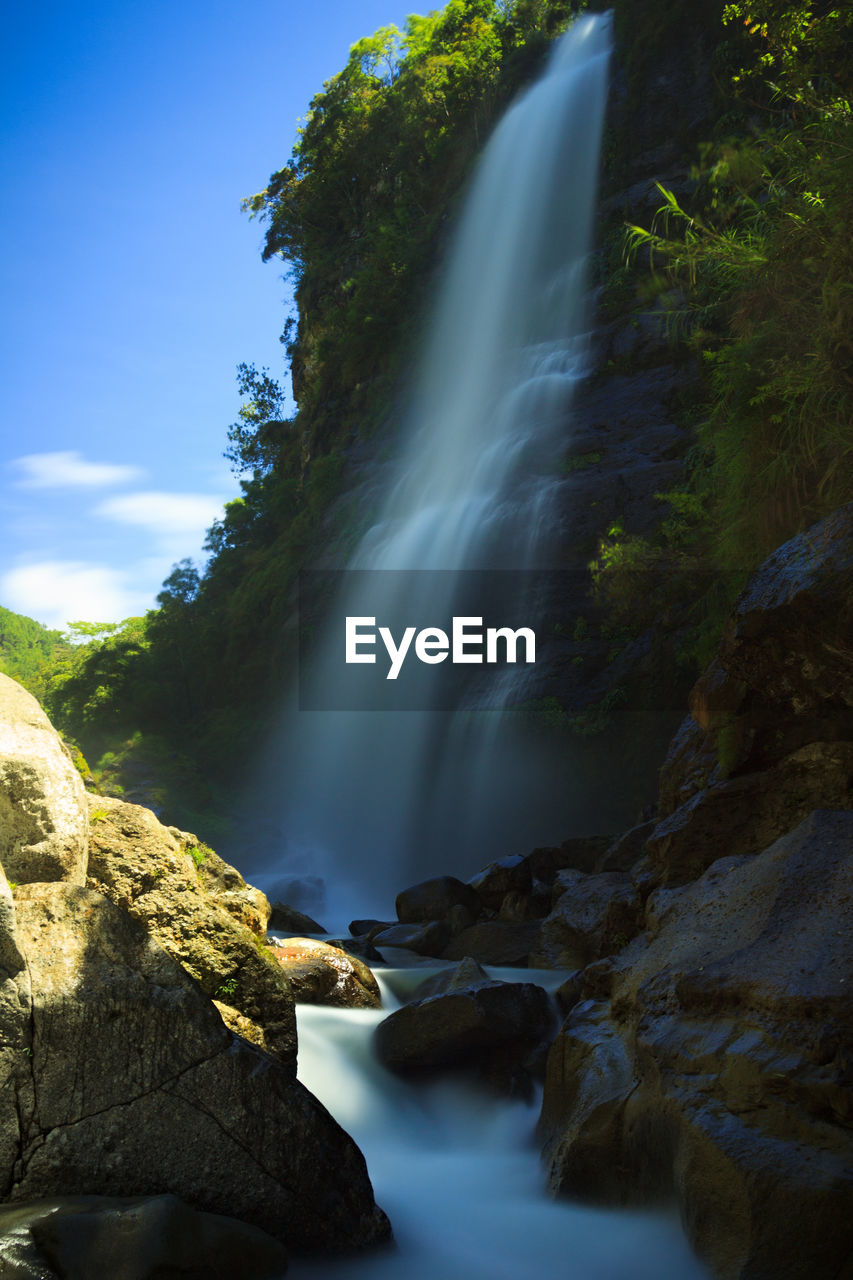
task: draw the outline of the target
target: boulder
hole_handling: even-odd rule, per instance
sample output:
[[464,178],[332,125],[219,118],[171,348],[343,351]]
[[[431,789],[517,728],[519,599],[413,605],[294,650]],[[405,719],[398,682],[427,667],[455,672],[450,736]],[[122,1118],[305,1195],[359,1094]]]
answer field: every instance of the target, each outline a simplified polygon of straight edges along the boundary
[[653,881],[657,884],[681,884],[697,877],[718,857],[761,851],[817,808],[853,808],[853,742],[811,742],[768,769],[718,781],[695,794],[656,826],[646,841]]
[[853,812],[815,812],[760,855],[720,858],[694,884],[656,891],[647,903],[647,930],[607,963],[610,1000],[583,1001],[573,1007],[549,1054],[540,1128],[553,1189],[600,1202],[656,1202],[675,1196],[696,1248],[720,1280],[765,1276],[780,1280],[843,1275],[853,1247],[853,1131],[851,1125],[853,1010],[850,938],[853,933]]
[[88,818],[85,787],[66,750],[36,699],[7,675],[0,673],[0,861],[9,880],[19,883],[62,881],[83,885],[86,877],[88,841]]
[[401,924],[412,924],[443,920],[451,909],[459,905],[467,908],[476,917],[480,909],[480,902],[476,892],[472,887],[451,876],[440,876],[420,883],[402,891],[397,895],[396,904],[397,917]]
[[517,1056],[526,1056],[550,1030],[553,1015],[550,1001],[545,990],[533,984],[494,982],[486,980],[412,1002],[395,1011],[377,1027],[374,1040],[377,1055],[389,1069],[400,1072],[483,1064],[492,1065],[496,1051],[511,1048]]
[[411,999],[418,1001],[436,995],[484,984],[492,981],[484,969],[470,957],[465,957],[456,965],[440,971],[420,984],[413,993]]
[[275,902],[272,907],[268,928],[272,931],[302,935],[316,933],[326,934],[326,929],[309,916],[281,902]]
[[441,955],[451,936],[451,931],[449,926],[439,921],[432,921],[421,924],[399,924],[374,933],[372,937],[372,944],[382,951],[387,948],[404,949],[423,956],[437,957]]
[[2,984],[8,1000],[13,989],[17,999],[17,1024],[11,1027],[17,1051],[1,1060],[4,1076],[0,1090],[0,1134],[18,1130],[17,1150],[3,1149],[2,1181],[6,1199],[14,1202],[66,1195],[177,1196],[197,1210],[241,1218],[295,1250],[342,1250],[368,1245],[388,1236],[387,1221],[375,1205],[362,1154],[316,1099],[295,1080],[291,1071],[230,1033],[197,982],[158,945],[144,925],[94,890],[67,884],[21,885],[15,899],[16,930],[3,952],[13,967],[15,950],[25,963]]
[[720,649],[720,661],[730,682],[739,682],[801,719],[826,712],[827,708],[853,708],[853,517],[852,502],[786,543],[762,564],[739,598],[728,621]]
[[647,885],[681,883],[700,874],[717,857],[762,850],[815,809],[853,808],[853,503],[781,546],[754,574],[729,616],[717,655],[689,695],[691,719],[684,724],[672,744],[661,774],[659,805],[661,821],[646,841],[651,863],[642,874]]
[[596,863],[595,872],[630,871],[644,854],[647,840],[656,826],[655,821],[647,821],[632,828],[616,837]]
[[145,925],[152,937],[200,983],[206,994],[237,1014],[242,1022],[230,1021],[233,1028],[295,1070],[296,1032],[293,998],[285,975],[263,944],[270,907],[263,894],[245,883],[239,873],[191,835],[163,826],[149,810],[110,797],[91,797],[91,827],[88,884]]
[[370,937],[383,930],[394,926],[395,921],[380,921],[374,918],[368,918],[351,921],[348,927],[350,934],[354,937]]
[[313,939],[296,937],[271,947],[271,954],[286,975],[295,1001],[303,1003],[322,1004],[347,1008],[381,1008],[381,992],[372,971],[362,960],[333,945]]
[[261,1230],[232,1218],[196,1211],[173,1195],[130,1198],[79,1196],[0,1207],[0,1275],[28,1280],[86,1280],[96,1276],[111,1280],[155,1280],[159,1277],[179,1276],[184,1280],[229,1280],[238,1275],[244,1280],[281,1280],[287,1269],[287,1253],[282,1244]]
[[454,938],[441,954],[442,958],[449,960],[461,960],[467,956],[484,965],[527,967],[529,954],[536,944],[539,932],[539,921],[523,922],[511,922],[495,920],[481,922],[465,930]]
[[491,864],[467,882],[475,890],[483,907],[495,911],[499,910],[508,893],[526,894],[530,892],[532,881],[529,859],[522,855],[512,855]]
[[554,890],[556,900],[554,910],[542,923],[536,944],[530,953],[530,967],[578,969],[625,946],[642,929],[643,911],[637,891],[628,873],[614,872],[589,875],[573,870],[565,870],[558,874]]
[[592,872],[596,867],[600,858],[605,854],[612,841],[612,837],[588,836],[590,837],[573,837],[564,841],[560,846],[536,848],[526,858],[533,879],[548,887],[552,886],[558,872],[565,869],[574,869],[588,872]]

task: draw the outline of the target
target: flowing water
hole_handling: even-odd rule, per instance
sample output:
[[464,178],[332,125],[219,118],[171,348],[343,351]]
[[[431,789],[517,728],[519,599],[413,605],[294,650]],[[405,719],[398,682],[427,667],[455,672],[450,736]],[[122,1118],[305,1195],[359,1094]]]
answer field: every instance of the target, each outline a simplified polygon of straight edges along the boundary
[[[388,1013],[299,1006],[299,1077],[355,1138],[366,1157],[377,1200],[389,1215],[395,1232],[395,1248],[358,1259],[292,1264],[288,1280],[663,1280],[708,1280],[706,1270],[693,1258],[676,1219],[662,1215],[600,1211],[549,1199],[544,1193],[544,1177],[534,1139],[536,1106],[498,1101],[458,1082],[412,1086],[388,1074],[371,1055],[370,1040],[374,1027]],[[550,981],[556,975],[523,972],[523,980]],[[383,998],[390,1009],[396,1003],[384,981]]]
[[[590,245],[610,46],[609,15],[580,17],[556,46],[542,77],[503,117],[482,157],[455,239],[401,441],[394,482],[349,567],[389,573],[370,613],[408,608],[434,623],[454,611],[462,575],[471,570],[551,568],[554,542],[555,457],[567,444],[572,393],[587,363],[587,258]],[[497,1100],[459,1081],[412,1085],[386,1073],[370,1052],[373,1029],[424,969],[385,975],[383,1011],[352,1011],[306,1006],[299,1007],[299,1076],[353,1136],[366,1156],[377,1199],[391,1217],[397,1247],[362,1259],[296,1263],[288,1275],[297,1280],[646,1280],[702,1280],[706,1273],[692,1257],[676,1220],[660,1215],[600,1212],[547,1199],[535,1138],[536,1106]],[[286,828],[290,851],[285,876],[327,879],[331,894],[322,908],[324,921],[374,913],[387,919],[394,893],[419,875],[473,872],[494,858],[577,833],[582,802],[564,762],[549,760],[495,714],[478,716],[421,711],[301,711],[288,720]],[[343,649],[330,637],[318,642],[320,690],[333,705]],[[553,985],[565,975],[515,971],[498,976]],[[344,590],[346,613],[364,614],[359,600]],[[282,881],[268,889],[296,902]]]
[[[445,572],[387,576],[387,610],[440,619],[459,612],[460,573],[486,569],[522,571],[553,567],[557,458],[567,443],[573,390],[585,372],[588,346],[587,261],[591,240],[610,47],[610,15],[581,16],[555,46],[541,79],[512,105],[497,126],[474,175],[436,304],[410,408],[400,431],[401,455],[385,501],[351,561],[350,569]],[[292,871],[322,872],[354,909],[386,910],[390,896],[408,881],[441,871],[470,874],[489,860],[594,827],[595,816],[584,822],[582,789],[565,762],[525,739],[500,714],[452,715],[436,710],[375,711],[297,711],[287,723],[285,821]],[[317,683],[330,706],[346,673],[341,635],[318,641]],[[345,613],[364,614],[357,598],[346,599]],[[370,612],[384,612],[381,593]],[[432,667],[438,682],[446,668]]]

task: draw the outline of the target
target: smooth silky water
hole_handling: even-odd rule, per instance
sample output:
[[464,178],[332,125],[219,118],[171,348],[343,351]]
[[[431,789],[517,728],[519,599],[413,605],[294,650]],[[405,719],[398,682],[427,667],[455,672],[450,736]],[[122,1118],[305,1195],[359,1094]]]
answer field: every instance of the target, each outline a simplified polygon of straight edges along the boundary
[[[599,1211],[548,1198],[534,1133],[539,1105],[500,1100],[459,1082],[412,1085],[389,1074],[372,1056],[371,1039],[375,1027],[398,1003],[392,991],[410,990],[429,973],[427,969],[378,973],[386,1007],[380,1011],[354,1011],[299,1005],[299,1077],[356,1140],[366,1158],[377,1200],[392,1219],[395,1246],[360,1258],[294,1263],[287,1275],[293,1280],[514,1280],[709,1280],[707,1271],[693,1258],[676,1219],[665,1215]],[[549,987],[565,975],[552,972],[489,970],[491,977],[538,982]]]

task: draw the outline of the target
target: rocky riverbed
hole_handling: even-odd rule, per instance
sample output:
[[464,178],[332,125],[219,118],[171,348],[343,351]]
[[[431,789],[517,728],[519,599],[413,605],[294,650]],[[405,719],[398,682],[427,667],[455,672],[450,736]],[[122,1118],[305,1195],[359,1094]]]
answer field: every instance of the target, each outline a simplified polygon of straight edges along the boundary
[[[539,1135],[553,1192],[600,1205],[678,1205],[693,1247],[721,1280],[838,1280],[853,1273],[852,957],[853,909],[853,510],[848,508],[782,547],[756,574],[733,611],[717,657],[690,695],[690,712],[664,763],[657,816],[614,838],[578,838],[501,860],[464,883],[448,873],[400,892],[395,920],[354,920],[349,938],[316,939],[320,926],[276,903],[271,946],[269,901],[196,838],[119,799],[89,795],[35,699],[0,675],[0,1136],[0,1257],[8,1275],[39,1277],[102,1274],[154,1276],[165,1258],[191,1275],[281,1276],[289,1254],[338,1253],[377,1247],[391,1235],[359,1149],[296,1076],[295,1001],[375,1011],[382,999],[370,966],[405,957],[414,966],[430,957],[442,969],[377,1024],[373,1051],[402,1080],[466,1077],[495,1096],[529,1100],[544,1086]],[[555,983],[501,981],[493,966],[552,970]]]

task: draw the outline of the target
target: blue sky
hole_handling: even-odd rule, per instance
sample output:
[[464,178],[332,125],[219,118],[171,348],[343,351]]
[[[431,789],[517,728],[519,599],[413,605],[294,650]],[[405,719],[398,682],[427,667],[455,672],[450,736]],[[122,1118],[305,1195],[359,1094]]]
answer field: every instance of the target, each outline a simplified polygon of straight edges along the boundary
[[0,203],[0,283],[4,300],[0,339],[0,604],[56,627],[73,620],[112,621],[145,611],[176,560],[201,557],[204,530],[238,488],[222,456],[228,424],[237,416],[236,365],[244,360],[283,374],[281,329],[286,314],[282,264],[260,262],[263,227],[240,212],[240,198],[264,188],[271,172],[286,162],[312,95],[343,65],[353,42],[389,22],[402,26],[408,12],[438,7],[387,0],[242,0],[96,0],[38,4],[6,9],[2,61],[2,199]]

